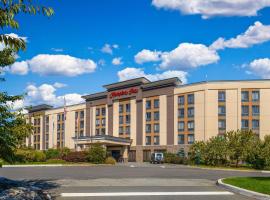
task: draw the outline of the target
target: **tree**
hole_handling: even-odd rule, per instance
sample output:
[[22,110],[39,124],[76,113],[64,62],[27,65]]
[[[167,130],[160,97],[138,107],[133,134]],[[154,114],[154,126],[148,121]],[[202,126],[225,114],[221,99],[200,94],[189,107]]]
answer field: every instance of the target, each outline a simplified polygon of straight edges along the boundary
[[[11,103],[22,99],[24,95],[18,95],[12,96],[5,92],[0,90],[0,157],[8,161],[12,161],[14,157],[14,152],[16,148],[22,145],[25,138],[27,136],[31,133],[32,129],[31,125],[27,123],[21,111],[22,110],[16,111],[12,110]],[[0,27],[3,32],[5,28],[14,29],[19,29],[19,22],[15,18],[17,15],[22,13],[31,15],[40,14],[47,16],[51,16],[53,12],[52,8],[48,8],[44,6],[37,5],[35,0],[0,0]],[[21,38],[13,36],[9,34],[0,33],[0,43],[4,44],[4,49],[0,51],[0,75],[3,68],[14,63],[15,61],[15,56],[19,50],[26,50],[26,45],[25,41]],[[0,81],[5,81],[2,78]]]
[[[54,12],[52,8],[40,5],[36,3],[39,0],[0,0],[0,26],[3,31],[4,28],[19,29],[19,23],[15,18],[17,15],[22,13],[31,15],[40,14],[47,16],[51,16]],[[25,41],[21,38],[19,38],[13,37],[8,34],[0,34],[0,42],[5,44],[5,46],[7,46],[16,51],[21,50],[25,50],[26,46]]]
[[205,162],[207,165],[211,165],[215,166],[226,165],[228,161],[227,156],[228,158],[228,147],[226,138],[218,136],[211,138],[210,139],[206,144],[206,148],[205,151],[206,155]]
[[231,131],[227,133],[226,133],[225,137],[227,138],[228,142],[228,147],[230,159],[234,161],[235,162],[235,166],[238,167],[240,161],[245,161],[248,155],[248,148],[246,147],[250,147],[257,136],[251,131],[239,130],[235,131]]
[[87,160],[92,163],[99,164],[104,163],[106,158],[106,152],[102,145],[99,144],[95,144],[90,147],[87,157]]

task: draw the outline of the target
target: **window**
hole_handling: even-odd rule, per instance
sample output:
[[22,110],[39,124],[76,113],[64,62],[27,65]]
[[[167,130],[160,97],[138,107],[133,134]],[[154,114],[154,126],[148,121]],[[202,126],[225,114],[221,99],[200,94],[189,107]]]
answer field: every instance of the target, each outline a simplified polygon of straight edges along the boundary
[[84,127],[84,121],[81,121],[80,124],[80,128],[83,129]]
[[158,112],[154,112],[154,118],[155,122],[157,120],[159,120],[159,112],[157,111]]
[[79,118],[78,117],[78,112],[75,112],[75,119]]
[[154,124],[154,133],[159,133],[159,124]]
[[146,102],[146,109],[151,109],[151,101],[149,100],[147,101]]
[[101,121],[102,126],[105,126],[106,122],[105,118],[102,118]]
[[224,106],[218,106],[218,115],[220,116],[222,116],[226,115],[226,107]]
[[184,118],[184,108],[180,108],[182,109],[178,109],[178,118]]
[[126,134],[128,134],[129,136],[130,132],[130,126],[126,126]]
[[100,135],[100,132],[99,131],[101,130],[97,129],[96,130],[96,135]]
[[159,108],[159,99],[155,99],[154,102],[154,108]]
[[194,94],[188,94],[188,104],[194,104]]
[[61,126],[59,125],[61,124],[57,124],[57,131],[59,131]]
[[242,106],[242,116],[248,116],[249,114],[249,106]]
[[130,115],[126,115],[126,124],[130,124]]
[[194,117],[194,107],[190,107],[189,109],[188,107],[188,117]]
[[81,111],[80,114],[80,119],[84,119],[84,111]]
[[188,130],[194,130],[194,121],[188,121]]
[[80,133],[80,137],[83,137],[83,130],[81,130]]
[[123,124],[123,116],[119,116],[119,124]]
[[258,105],[253,105],[252,108],[252,115],[254,116],[258,116],[260,114],[260,110]]
[[101,135],[105,135],[105,128],[101,128]]
[[241,98],[242,102],[248,102],[249,100],[249,92],[247,91],[242,91],[241,94]]
[[249,127],[249,121],[247,120],[243,120],[242,119],[241,124],[242,129],[248,129]]
[[65,124],[63,122],[62,126],[62,130],[66,129],[65,128]]
[[100,120],[98,119],[96,119],[96,126],[99,126],[100,124]]
[[179,134],[178,137],[178,144],[184,144],[185,142],[185,135],[183,134]]
[[49,124],[47,124],[46,127],[46,132],[49,132]]
[[66,120],[65,119],[65,114],[62,114],[62,121]]
[[102,117],[103,116],[107,115],[106,114],[106,108],[104,107],[105,108],[101,108]]
[[123,105],[119,105],[119,113],[123,113]]
[[188,134],[188,144],[193,144],[194,142],[194,134]]
[[252,101],[255,102],[259,101],[260,98],[259,91],[252,91]]
[[226,99],[226,95],[225,91],[219,91],[218,94],[218,101],[221,102],[225,102]]
[[146,136],[146,145],[151,145],[151,136]]
[[225,130],[226,128],[226,121],[224,120],[219,120],[218,123],[218,128],[221,130]]
[[46,116],[46,123],[49,123],[49,116]]
[[259,120],[252,120],[252,129],[256,129],[254,130],[259,129]]
[[130,104],[126,104],[126,112],[130,112]]
[[182,121],[180,122],[178,122],[178,131],[184,131],[185,125],[184,127],[185,123]]
[[57,121],[60,121],[61,117],[58,113],[57,117]]
[[180,105],[184,105],[185,100],[184,97],[185,96],[179,96],[178,99],[178,104]]
[[150,133],[151,131],[151,124],[146,124],[146,133]]
[[119,127],[119,135],[123,135],[123,127]]
[[96,116],[99,116],[100,114],[100,109],[98,107],[96,110]]
[[159,145],[159,136],[154,136],[154,145]]
[[151,121],[151,112],[146,112],[146,121]]

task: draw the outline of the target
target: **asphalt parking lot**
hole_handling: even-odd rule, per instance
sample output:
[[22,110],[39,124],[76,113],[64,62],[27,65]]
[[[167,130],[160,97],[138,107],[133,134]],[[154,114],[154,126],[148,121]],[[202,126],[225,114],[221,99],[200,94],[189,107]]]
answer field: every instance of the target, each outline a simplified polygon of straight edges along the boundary
[[0,175],[10,179],[23,180],[36,180],[50,183],[55,186],[50,188],[50,191],[56,199],[98,199],[102,200],[113,199],[127,199],[131,200],[140,199],[182,199],[186,200],[193,199],[211,200],[214,199],[223,200],[236,199],[243,200],[248,198],[243,196],[231,193],[215,185],[215,182],[220,178],[235,176],[270,176],[270,174],[264,174],[260,172],[233,171],[223,170],[212,170],[193,168],[185,166],[138,164],[130,163],[125,165],[109,166],[82,166],[40,167],[6,168],[0,169]]

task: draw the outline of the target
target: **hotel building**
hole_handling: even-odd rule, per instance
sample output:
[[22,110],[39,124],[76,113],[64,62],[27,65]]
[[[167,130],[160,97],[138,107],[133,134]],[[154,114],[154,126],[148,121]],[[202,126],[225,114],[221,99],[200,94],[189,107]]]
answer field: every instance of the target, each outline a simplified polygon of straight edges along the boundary
[[58,108],[54,108],[48,105],[40,105],[29,108],[27,117],[34,127],[34,133],[26,141],[26,145],[41,150],[66,147],[73,149],[84,149],[95,143],[103,144],[109,154],[117,158],[121,157],[125,160],[141,162],[149,160],[151,152],[159,151],[177,152],[182,148],[186,149],[195,141],[207,140],[213,136],[222,135],[228,131],[242,129],[254,131],[261,138],[270,133],[270,80],[219,81],[200,82],[189,84],[182,84],[178,78],[173,78],[152,82],[143,77],[131,80],[105,85],[105,91],[84,96],[85,103]]

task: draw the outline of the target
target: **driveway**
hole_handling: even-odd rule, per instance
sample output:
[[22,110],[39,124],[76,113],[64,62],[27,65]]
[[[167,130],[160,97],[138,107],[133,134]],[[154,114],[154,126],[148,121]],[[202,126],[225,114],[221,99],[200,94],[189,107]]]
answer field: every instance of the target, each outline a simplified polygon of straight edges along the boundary
[[75,166],[53,167],[36,167],[14,168],[4,168],[0,169],[0,175],[11,179],[22,180],[37,180],[52,183],[56,186],[50,190],[57,199],[98,199],[102,200],[113,199],[127,199],[131,200],[140,199],[182,199],[186,200],[191,199],[211,200],[214,199],[223,200],[236,199],[243,200],[248,198],[235,194],[229,192],[215,185],[216,179],[233,176],[270,176],[270,174],[265,174],[258,172],[249,172],[218,170],[211,170],[194,168],[186,166],[172,165],[157,165],[131,163],[115,166]]

